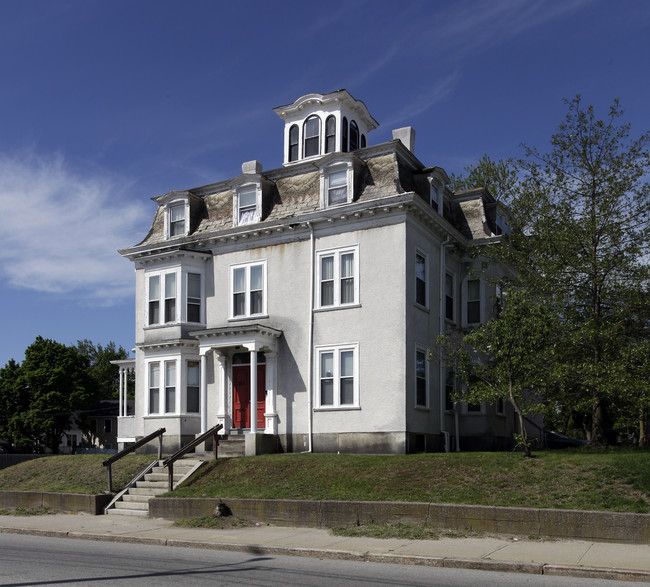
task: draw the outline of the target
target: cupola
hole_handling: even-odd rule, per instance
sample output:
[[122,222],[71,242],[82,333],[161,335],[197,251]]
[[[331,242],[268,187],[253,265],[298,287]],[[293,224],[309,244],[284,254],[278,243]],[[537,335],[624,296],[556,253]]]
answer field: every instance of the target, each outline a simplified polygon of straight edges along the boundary
[[284,136],[284,166],[298,162],[311,159],[335,152],[351,152],[365,147],[367,133],[376,128],[378,123],[369,113],[364,103],[353,98],[345,89],[326,94],[308,94],[299,98],[292,104],[273,109],[285,121]]

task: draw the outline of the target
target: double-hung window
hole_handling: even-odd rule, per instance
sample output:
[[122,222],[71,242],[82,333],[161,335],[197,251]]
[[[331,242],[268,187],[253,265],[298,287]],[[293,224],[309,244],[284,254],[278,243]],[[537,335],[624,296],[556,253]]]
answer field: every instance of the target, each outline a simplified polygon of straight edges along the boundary
[[447,320],[454,321],[454,279],[452,274],[446,272],[445,279],[445,317]]
[[330,153],[336,151],[336,118],[334,115],[330,115],[326,120],[325,145],[325,153]]
[[337,307],[355,304],[359,304],[358,277],[358,246],[319,252],[317,256],[318,262],[318,298],[317,303],[319,308]]
[[358,392],[358,349],[356,344],[327,347],[320,347],[316,348],[318,371],[318,380],[316,406],[324,408],[337,408],[358,407],[359,403]]
[[348,203],[348,192],[347,169],[345,168],[329,171],[327,174],[327,207]]
[[289,149],[288,158],[289,162],[297,161],[299,157],[299,129],[297,125],[292,125],[289,131]]
[[164,323],[171,323],[176,321],[176,273],[168,273],[164,275]]
[[165,413],[176,413],[176,361],[165,361]]
[[187,361],[186,408],[187,413],[199,413],[200,409],[200,363],[197,361]]
[[201,275],[197,273],[187,273],[187,306],[186,310],[187,314],[187,322],[193,322],[197,323],[201,322]]
[[428,407],[428,374],[427,351],[421,348],[416,348],[415,365],[415,377],[416,383],[415,388],[415,403],[416,407]]
[[321,122],[319,117],[315,115],[308,117],[304,124],[304,157],[308,157],[318,155],[320,154],[320,126]]
[[179,267],[165,271],[158,271],[146,274],[146,325],[151,326],[170,324],[176,324],[181,322],[202,323],[202,275],[198,272],[190,272],[186,269]]
[[247,186],[238,190],[237,195],[238,204],[237,209],[237,226],[251,224],[258,221],[259,217],[257,206],[257,187],[253,185],[254,186]]
[[417,251],[415,258],[415,301],[419,306],[427,307],[427,259],[425,254]]
[[476,324],[481,322],[481,282],[477,279],[469,279],[467,283],[466,312],[467,324]]
[[168,229],[170,237],[183,236],[186,234],[186,210],[185,203],[181,201],[181,203],[170,205],[168,209]]
[[152,325],[160,323],[160,275],[155,275],[148,278],[148,324]]
[[266,314],[266,262],[256,262],[231,267],[231,317],[246,317]]
[[160,362],[153,362],[149,364],[149,407],[148,414],[156,414],[160,413]]

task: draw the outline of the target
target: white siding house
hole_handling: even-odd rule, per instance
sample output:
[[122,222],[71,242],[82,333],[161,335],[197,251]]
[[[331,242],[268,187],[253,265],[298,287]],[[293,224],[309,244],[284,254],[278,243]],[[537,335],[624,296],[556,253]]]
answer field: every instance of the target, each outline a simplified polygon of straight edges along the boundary
[[443,168],[424,166],[413,153],[414,130],[398,128],[390,142],[370,146],[366,136],[378,125],[361,102],[343,90],[324,95],[312,93],[274,111],[284,120],[284,166],[265,172],[258,161],[244,162],[241,174],[229,180],[155,197],[158,207],[151,229],[142,242],[119,252],[136,265],[135,360],[123,366],[136,369],[135,415],[118,418],[118,442],[127,443],[165,426],[165,446],[169,451],[220,422],[225,436],[247,435],[250,454],[261,450],[330,452],[403,453],[423,450],[490,449],[509,447],[513,423],[512,415],[500,406],[453,405],[445,395],[455,384],[449,370],[429,348],[441,332],[486,321],[495,310],[493,278],[499,269],[468,253],[469,244],[488,245],[500,238],[496,220],[498,203],[482,188],[454,195],[447,187],[449,180]]

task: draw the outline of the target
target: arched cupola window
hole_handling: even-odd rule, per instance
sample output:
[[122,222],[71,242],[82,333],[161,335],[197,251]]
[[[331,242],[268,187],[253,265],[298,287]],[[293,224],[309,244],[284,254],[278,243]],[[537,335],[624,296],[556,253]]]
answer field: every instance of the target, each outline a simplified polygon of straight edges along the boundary
[[318,155],[320,154],[320,146],[321,122],[319,116],[313,115],[306,119],[304,125],[304,130],[303,134],[304,138],[304,157],[308,157]]
[[359,129],[357,124],[354,120],[350,121],[349,136],[349,151],[356,151],[359,147]]
[[348,152],[348,122],[346,117],[343,117],[342,122],[342,135],[341,152]]
[[365,134],[362,134],[361,137],[361,148],[365,148],[367,146],[366,143],[366,138]]
[[326,137],[325,144],[325,153],[330,153],[336,151],[336,118],[334,115],[330,115],[326,120],[326,128],[325,133]]
[[292,125],[289,131],[289,146],[288,161],[297,161],[299,157],[299,129],[297,125]]

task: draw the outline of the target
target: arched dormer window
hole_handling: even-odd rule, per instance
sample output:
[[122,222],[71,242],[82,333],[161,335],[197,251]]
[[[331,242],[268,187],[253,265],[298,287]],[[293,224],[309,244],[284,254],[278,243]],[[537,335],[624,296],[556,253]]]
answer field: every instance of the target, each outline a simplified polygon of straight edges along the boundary
[[313,115],[306,119],[304,125],[304,130],[303,134],[304,138],[304,157],[308,157],[318,155],[320,154],[320,146],[321,122],[319,116]]
[[349,138],[349,150],[352,151],[358,150],[359,146],[359,129],[357,124],[354,120],[350,121]]
[[289,131],[289,146],[288,161],[297,161],[299,157],[299,129],[297,125],[292,125]]
[[341,152],[348,152],[348,122],[346,117],[343,117],[342,122],[342,135]]
[[326,128],[325,133],[326,137],[325,142],[325,153],[335,152],[336,148],[336,119],[334,115],[330,115],[326,120]]

